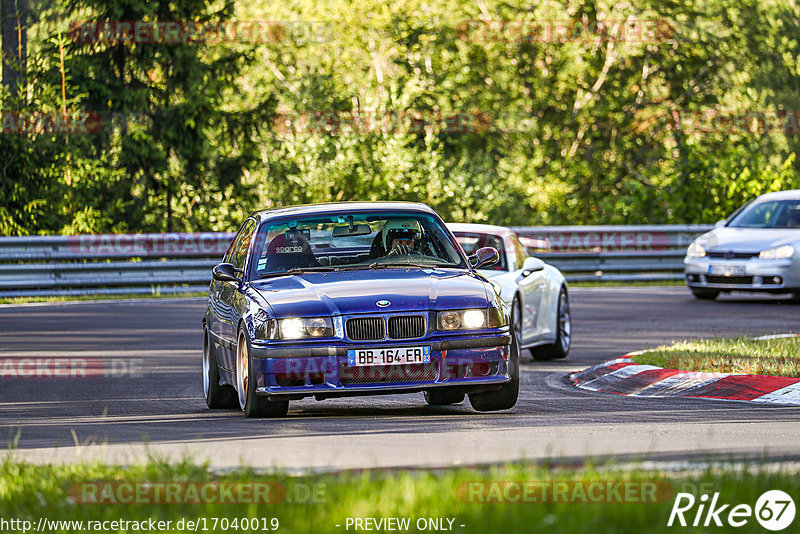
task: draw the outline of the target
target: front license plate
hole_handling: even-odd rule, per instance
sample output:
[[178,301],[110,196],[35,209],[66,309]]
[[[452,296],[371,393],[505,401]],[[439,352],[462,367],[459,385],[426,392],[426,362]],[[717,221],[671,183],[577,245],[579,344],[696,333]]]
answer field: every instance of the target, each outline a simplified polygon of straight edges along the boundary
[[348,366],[353,367],[385,365],[394,365],[422,363],[430,363],[431,359],[430,350],[430,346],[420,346],[418,347],[386,348],[358,349],[348,350]]
[[746,270],[745,266],[741,265],[715,264],[711,264],[709,267],[708,275],[727,276],[742,276],[746,275]]

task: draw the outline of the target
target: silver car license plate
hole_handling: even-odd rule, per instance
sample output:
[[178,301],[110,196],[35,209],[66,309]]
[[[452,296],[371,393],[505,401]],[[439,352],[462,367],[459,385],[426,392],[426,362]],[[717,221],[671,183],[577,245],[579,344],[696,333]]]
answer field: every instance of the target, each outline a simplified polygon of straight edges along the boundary
[[708,272],[709,275],[724,276],[742,276],[746,275],[746,267],[743,265],[717,264],[710,264]]

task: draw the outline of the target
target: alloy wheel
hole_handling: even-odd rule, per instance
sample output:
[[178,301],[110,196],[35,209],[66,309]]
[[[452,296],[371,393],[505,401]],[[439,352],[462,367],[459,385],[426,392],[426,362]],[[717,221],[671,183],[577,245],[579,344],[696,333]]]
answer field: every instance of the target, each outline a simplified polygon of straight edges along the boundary
[[246,339],[242,333],[237,344],[237,363],[236,367],[237,375],[237,389],[240,407],[244,410],[247,402],[247,389],[249,385],[249,360]]
[[559,308],[559,334],[561,345],[563,352],[567,352],[570,346],[571,338],[571,318],[568,298],[566,292],[561,293]]
[[204,337],[203,358],[202,364],[203,376],[203,383],[204,395],[208,399],[210,382],[209,383],[210,361],[210,345],[207,332]]

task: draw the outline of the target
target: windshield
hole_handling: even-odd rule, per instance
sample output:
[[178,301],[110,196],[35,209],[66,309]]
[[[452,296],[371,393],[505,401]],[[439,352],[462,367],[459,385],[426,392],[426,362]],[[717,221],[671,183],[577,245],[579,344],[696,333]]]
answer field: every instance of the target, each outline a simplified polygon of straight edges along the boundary
[[469,256],[473,255],[478,249],[485,247],[492,247],[500,252],[500,261],[494,265],[481,267],[481,269],[503,271],[507,270],[505,248],[501,237],[495,235],[467,232],[454,232],[457,241],[461,246],[466,254]]
[[325,216],[316,215],[264,223],[259,229],[254,246],[250,270],[251,278],[261,278],[283,274],[298,274],[302,272],[347,269],[371,269],[389,266],[449,267],[466,268],[466,263],[444,227],[435,217],[426,214],[394,212],[365,212],[360,213]]
[[727,227],[744,228],[800,228],[800,199],[793,200],[783,200],[767,201],[753,204],[745,208],[728,223]]

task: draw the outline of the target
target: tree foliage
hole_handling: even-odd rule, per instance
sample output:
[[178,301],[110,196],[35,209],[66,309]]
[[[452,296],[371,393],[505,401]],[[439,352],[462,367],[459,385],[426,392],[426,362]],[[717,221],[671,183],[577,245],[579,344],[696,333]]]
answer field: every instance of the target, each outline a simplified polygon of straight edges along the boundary
[[[735,118],[751,112],[796,112],[800,101],[800,7],[788,0],[645,1],[634,4],[594,0],[555,3],[349,0],[275,2],[186,0],[180,1],[52,0],[36,13],[29,74],[28,109],[88,109],[121,121],[92,136],[2,135],[0,147],[0,229],[1,233],[229,229],[251,209],[299,203],[347,200],[414,200],[429,203],[447,219],[511,224],[696,223],[719,220],[752,196],[768,191],[800,187],[799,131],[777,128],[687,129],[681,119],[711,113]],[[65,38],[64,20],[53,22],[53,13],[67,13],[67,20],[268,21],[265,42],[83,44]],[[599,31],[620,21],[643,24],[651,32],[640,39]],[[66,100],[61,96],[61,50],[65,58]],[[408,118],[423,117],[426,127]]]

